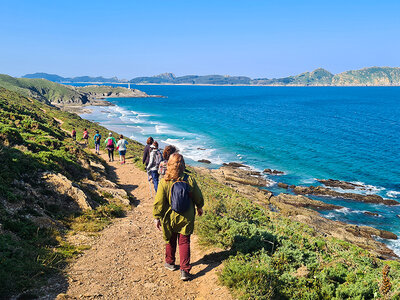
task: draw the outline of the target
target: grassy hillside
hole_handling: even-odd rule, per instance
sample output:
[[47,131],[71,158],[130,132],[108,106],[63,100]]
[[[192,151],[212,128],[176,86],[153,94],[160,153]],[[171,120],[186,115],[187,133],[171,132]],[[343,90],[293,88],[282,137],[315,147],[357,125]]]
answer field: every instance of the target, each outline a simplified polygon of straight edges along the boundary
[[25,78],[29,78],[34,79],[38,78],[41,79],[45,79],[56,82],[108,82],[106,83],[113,82],[122,82],[116,77],[109,78],[99,77],[83,76],[70,78],[72,77],[63,77],[55,74],[41,73],[35,73],[33,74],[27,74],[22,77]]
[[[60,271],[68,260],[81,251],[85,246],[77,247],[69,243],[67,237],[72,232],[96,232],[105,227],[112,218],[121,216],[129,200],[111,194],[115,190],[101,188],[108,185],[106,179],[109,174],[103,162],[70,138],[64,130],[71,130],[73,125],[77,130],[79,140],[84,127],[88,128],[91,133],[98,129],[104,135],[108,133],[107,129],[82,119],[77,115],[64,112],[33,99],[29,99],[14,92],[0,88],[0,162],[2,169],[0,176],[0,296],[5,297],[11,294],[21,292],[42,282],[48,274]],[[129,153],[138,161],[143,147],[132,140]]]
[[[263,206],[256,204],[250,199],[243,197],[232,189],[219,183],[207,176],[193,172],[206,199],[205,216],[197,220],[197,233],[204,245],[217,245],[228,250],[221,256],[226,260],[219,277],[222,283],[230,288],[239,299],[400,299],[400,263],[396,261],[385,261],[373,256],[365,250],[346,242],[332,238],[326,238],[322,234],[306,225],[294,222],[266,209],[267,205]],[[390,268],[388,275],[383,275],[385,268]]]
[[26,97],[34,98],[47,104],[64,105],[80,105],[90,103],[95,97],[112,96],[116,97],[120,95],[130,97],[147,97],[147,94],[138,90],[130,89],[123,87],[117,87],[93,85],[80,87],[76,87],[60,84],[43,79],[15,78],[4,74],[0,74],[0,87],[16,92]]
[[400,68],[380,67],[373,67],[369,68],[366,68],[359,70],[348,71],[335,75],[332,80],[332,85],[349,86],[356,85],[377,86],[381,86],[400,85]]
[[17,92],[27,97],[31,97],[46,103],[48,104],[53,103],[78,103],[82,104],[88,101],[86,96],[81,94],[71,87],[59,84],[43,79],[38,79],[16,78],[6,75],[0,73],[0,86],[9,90]]

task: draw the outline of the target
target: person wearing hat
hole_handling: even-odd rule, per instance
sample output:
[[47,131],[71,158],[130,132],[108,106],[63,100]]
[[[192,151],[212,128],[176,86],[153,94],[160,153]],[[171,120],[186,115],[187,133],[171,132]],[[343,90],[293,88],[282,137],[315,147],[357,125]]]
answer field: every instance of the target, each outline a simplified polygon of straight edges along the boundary
[[114,137],[113,137],[111,132],[110,131],[109,136],[105,141],[106,148],[108,152],[109,162],[114,161],[114,150],[116,146],[117,143]]

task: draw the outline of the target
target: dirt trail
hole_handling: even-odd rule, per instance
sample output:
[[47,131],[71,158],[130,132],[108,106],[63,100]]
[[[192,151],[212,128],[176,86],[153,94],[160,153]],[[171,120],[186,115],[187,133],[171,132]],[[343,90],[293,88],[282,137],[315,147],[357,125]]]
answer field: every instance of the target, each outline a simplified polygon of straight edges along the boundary
[[[140,170],[130,161],[125,165],[120,165],[117,154],[116,161],[109,163],[121,187],[125,189],[135,197],[138,205],[123,218],[115,220],[113,224],[104,230],[96,243],[71,265],[67,270],[68,282],[68,288],[64,293],[59,295],[57,299],[191,299],[232,299],[228,290],[218,285],[216,272],[220,267],[219,253],[212,253],[202,250],[196,242],[196,237],[192,235],[192,254],[191,259],[193,266],[192,272],[194,279],[188,282],[182,282],[179,278],[179,271],[170,272],[163,267],[164,259],[164,242],[160,232],[153,227],[152,210],[153,199],[151,197],[146,173]],[[102,154],[103,159],[107,159],[106,155]]]

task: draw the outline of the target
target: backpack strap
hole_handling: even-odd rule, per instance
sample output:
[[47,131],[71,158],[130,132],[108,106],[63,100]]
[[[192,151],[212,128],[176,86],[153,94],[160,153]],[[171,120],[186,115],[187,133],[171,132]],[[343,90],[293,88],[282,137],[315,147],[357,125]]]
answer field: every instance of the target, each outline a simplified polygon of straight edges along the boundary
[[183,179],[183,181],[187,182],[187,180],[189,176],[189,175],[185,173]]

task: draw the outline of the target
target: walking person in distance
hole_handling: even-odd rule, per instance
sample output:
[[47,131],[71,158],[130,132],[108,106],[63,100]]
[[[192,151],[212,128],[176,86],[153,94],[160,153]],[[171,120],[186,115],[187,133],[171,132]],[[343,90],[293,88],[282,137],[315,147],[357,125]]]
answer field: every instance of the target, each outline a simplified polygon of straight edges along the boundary
[[94,137],[95,153],[98,154],[100,154],[99,151],[100,150],[101,136],[98,130],[96,130],[96,135],[95,133]]
[[185,281],[191,278],[190,272],[191,268],[190,261],[190,236],[193,232],[194,228],[195,214],[196,209],[199,216],[203,215],[203,210],[204,200],[201,192],[194,178],[189,175],[184,173],[185,167],[185,163],[182,155],[175,153],[170,156],[168,163],[167,170],[163,179],[161,179],[155,199],[153,210],[154,222],[157,229],[162,230],[164,238],[166,242],[165,264],[165,268],[172,271],[177,269],[175,263],[177,243],[179,248],[181,279]]
[[71,135],[73,140],[77,141],[76,140],[76,131],[74,127],[72,130],[72,131]]
[[88,145],[89,134],[86,128],[85,128],[83,132],[83,134],[84,144]]
[[110,131],[109,136],[105,141],[106,148],[108,152],[109,162],[114,161],[114,150],[116,146],[116,141],[114,137],[113,137],[111,132]]
[[117,150],[119,151],[120,159],[121,164],[125,164],[125,157],[127,149],[126,147],[128,144],[128,143],[124,138],[122,134],[121,133],[119,141],[117,143]]
[[147,171],[153,182],[155,191],[157,192],[158,185],[159,179],[158,169],[160,164],[163,159],[161,151],[158,148],[158,142],[154,141],[152,145],[150,147],[151,151],[150,152],[150,156],[149,161],[147,167]]
[[146,142],[146,146],[145,146],[143,154],[143,158],[142,161],[145,166],[146,168],[149,162],[150,156],[150,150],[151,152],[150,146],[153,144],[154,140],[152,137],[149,137]]

